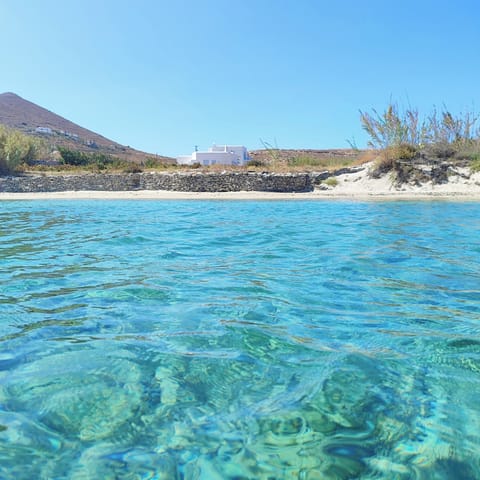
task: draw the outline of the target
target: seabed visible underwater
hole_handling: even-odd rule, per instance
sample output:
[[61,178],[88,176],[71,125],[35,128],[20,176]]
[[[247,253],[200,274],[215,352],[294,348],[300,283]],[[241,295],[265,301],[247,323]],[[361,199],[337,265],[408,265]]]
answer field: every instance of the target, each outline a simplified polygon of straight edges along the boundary
[[124,479],[213,480],[480,479],[480,203],[314,201],[310,202],[134,201],[27,201],[0,203],[0,479]]

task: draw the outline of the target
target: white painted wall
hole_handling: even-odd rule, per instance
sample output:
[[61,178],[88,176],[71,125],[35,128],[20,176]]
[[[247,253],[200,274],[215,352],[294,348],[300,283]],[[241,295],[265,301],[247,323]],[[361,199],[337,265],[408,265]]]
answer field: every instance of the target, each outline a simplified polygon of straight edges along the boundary
[[209,150],[211,152],[227,152],[232,153],[238,156],[240,159],[245,161],[248,160],[248,153],[246,147],[243,146],[223,145],[218,146],[214,144]]
[[249,159],[248,152],[244,146],[236,146],[224,145],[220,146],[214,145],[206,152],[202,152],[198,151],[194,152],[189,156],[181,156],[176,159],[178,164],[189,165],[196,163],[200,163],[200,165],[207,166],[216,164],[225,165],[245,165]]
[[49,127],[37,127],[35,131],[39,133],[52,134],[52,129]]
[[181,157],[177,157],[177,163],[180,165],[191,165],[192,163],[192,156],[190,155],[182,155]]

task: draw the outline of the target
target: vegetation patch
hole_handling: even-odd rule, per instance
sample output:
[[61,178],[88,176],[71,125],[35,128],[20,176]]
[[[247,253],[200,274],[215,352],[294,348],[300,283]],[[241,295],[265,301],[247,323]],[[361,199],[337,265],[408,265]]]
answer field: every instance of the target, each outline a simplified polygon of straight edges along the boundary
[[304,172],[332,171],[347,167],[359,165],[371,160],[371,152],[351,149],[309,150],[298,150],[265,148],[267,149],[250,152],[252,159],[247,165],[250,168],[262,168],[263,170],[275,172]]
[[323,181],[324,184],[331,187],[336,187],[338,184],[339,183],[337,178],[333,176],[331,177],[329,177]]
[[63,167],[80,167],[84,170],[96,172],[106,172],[139,173],[143,172],[144,168],[149,169],[161,169],[163,170],[172,166],[172,164],[168,164],[160,159],[152,157],[147,157],[143,162],[134,162],[122,159],[118,157],[98,152],[85,152],[59,147],[59,151]]
[[356,157],[326,155],[321,157],[317,157],[309,155],[301,155],[290,157],[287,162],[288,166],[295,167],[301,167],[322,169],[329,170],[336,169],[348,166],[351,166]]
[[434,110],[428,116],[421,118],[417,109],[400,110],[396,104],[390,104],[382,114],[372,109],[372,113],[360,112],[362,128],[369,134],[369,146],[377,150],[378,154],[370,173],[373,178],[377,178],[391,171],[394,182],[398,184],[407,183],[419,184],[428,181],[435,183],[443,183],[448,181],[449,168],[448,164],[459,164],[467,166],[474,170],[478,168],[476,162],[480,156],[480,134],[477,124],[477,117],[471,112],[454,116],[445,108],[440,111]]
[[25,135],[16,130],[0,125],[0,175],[6,175],[15,172],[21,164],[25,164],[29,165],[43,153],[45,146],[41,140]]
[[480,170],[480,158],[476,158],[471,161],[471,168],[472,172],[479,172]]
[[252,159],[247,162],[246,166],[250,168],[253,167],[263,167],[267,164],[262,160],[260,159]]

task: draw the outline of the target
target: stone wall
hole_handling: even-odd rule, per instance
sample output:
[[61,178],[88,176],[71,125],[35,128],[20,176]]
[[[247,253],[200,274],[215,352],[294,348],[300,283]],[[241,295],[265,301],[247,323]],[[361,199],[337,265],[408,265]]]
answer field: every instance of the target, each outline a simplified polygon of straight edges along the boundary
[[147,173],[111,174],[55,175],[25,175],[0,177],[0,192],[48,192],[93,190],[100,191],[157,190],[200,192],[253,191],[278,192],[299,192],[312,191],[320,176],[306,173],[284,174],[251,172],[201,173],[176,173]]

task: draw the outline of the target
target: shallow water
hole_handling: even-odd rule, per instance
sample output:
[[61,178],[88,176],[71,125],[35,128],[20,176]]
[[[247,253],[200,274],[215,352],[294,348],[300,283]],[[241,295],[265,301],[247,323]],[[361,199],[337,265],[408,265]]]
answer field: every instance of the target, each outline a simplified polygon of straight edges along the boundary
[[200,479],[204,480],[345,479],[480,479],[480,204],[435,202],[269,202],[37,201],[0,203],[0,479]]

